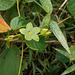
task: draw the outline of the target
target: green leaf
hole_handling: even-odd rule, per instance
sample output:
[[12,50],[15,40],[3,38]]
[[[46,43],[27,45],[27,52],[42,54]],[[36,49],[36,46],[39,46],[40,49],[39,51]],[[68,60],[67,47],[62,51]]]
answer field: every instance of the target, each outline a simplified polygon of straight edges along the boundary
[[0,0],[0,10],[3,10],[1,11],[6,10],[10,8],[15,4],[16,0]]
[[[69,57],[70,59],[69,55],[64,48],[57,49],[55,48],[56,51],[58,51],[56,55],[56,58],[62,62],[64,63],[69,62]],[[70,49],[71,55],[71,59],[72,61],[75,60],[75,46],[71,46]]]
[[19,68],[20,62],[20,56],[21,52],[18,47],[14,46],[13,47],[5,50],[1,53],[0,58],[0,75],[18,75]]
[[48,13],[43,19],[40,25],[41,30],[43,28],[49,28],[50,16]]
[[45,49],[45,37],[41,36],[39,42],[33,41],[35,40],[27,41],[26,39],[26,42],[27,46],[33,50],[38,50],[39,52],[43,52]]
[[75,19],[75,0],[70,0],[67,6],[67,7],[69,11]]
[[64,75],[69,73],[75,71],[75,64],[71,66],[64,71],[61,75]]
[[69,54],[70,54],[70,52],[69,48],[67,44],[67,42],[63,34],[58,25],[55,21],[51,21],[50,23],[50,27],[52,31],[56,37],[60,42],[62,46],[66,49]]
[[51,14],[53,9],[52,7],[51,0],[40,0],[40,2],[43,8],[47,13]]
[[12,29],[14,30],[18,29],[22,27],[25,27],[27,23],[27,21],[22,17],[16,17],[12,19],[10,24]]
[[61,49],[62,50],[55,48],[54,47],[55,50],[62,54],[68,58],[69,58],[69,55],[65,50]]
[[75,46],[71,46],[70,49],[71,54],[72,56],[72,60],[75,60]]
[[66,63],[70,61],[69,59],[69,55],[66,50],[62,47],[60,49],[56,49],[55,47],[56,52],[57,51],[56,55],[56,59],[62,62],[62,63]]

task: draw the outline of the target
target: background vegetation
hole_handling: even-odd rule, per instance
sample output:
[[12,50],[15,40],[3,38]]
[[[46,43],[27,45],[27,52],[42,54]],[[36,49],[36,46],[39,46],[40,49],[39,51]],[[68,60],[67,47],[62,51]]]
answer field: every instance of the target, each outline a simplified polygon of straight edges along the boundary
[[[37,0],[17,0],[0,0],[0,13],[4,19],[6,23],[10,26],[12,30],[5,33],[0,33],[0,75],[67,75],[75,75],[75,0]],[[21,34],[19,30],[19,29],[23,28],[27,27],[25,26],[30,22],[32,23],[34,27],[38,27],[41,29],[48,29],[48,33],[49,32],[51,33],[47,36],[40,36],[39,42],[37,42],[33,40],[29,41],[25,40],[24,35]],[[12,35],[14,36],[11,36]]]

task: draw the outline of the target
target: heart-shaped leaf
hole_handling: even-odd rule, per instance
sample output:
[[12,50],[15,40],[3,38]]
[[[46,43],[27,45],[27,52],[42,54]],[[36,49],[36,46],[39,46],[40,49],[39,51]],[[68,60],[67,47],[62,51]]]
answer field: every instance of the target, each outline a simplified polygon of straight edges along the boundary
[[12,29],[14,30],[18,29],[22,27],[25,27],[27,23],[27,21],[22,17],[16,17],[12,19],[10,24]]
[[33,50],[38,50],[38,52],[43,52],[45,49],[45,37],[41,36],[39,40],[39,42],[33,41],[35,40],[27,41],[26,42],[27,46]]
[[15,4],[16,0],[0,0],[0,10],[6,10],[13,6]]
[[0,58],[0,75],[18,75],[19,68],[20,62],[20,56],[21,52],[18,47],[14,46],[13,47],[5,50],[1,53]]
[[8,25],[4,20],[0,14],[0,33],[3,33],[9,31],[7,30],[11,30],[11,29]]

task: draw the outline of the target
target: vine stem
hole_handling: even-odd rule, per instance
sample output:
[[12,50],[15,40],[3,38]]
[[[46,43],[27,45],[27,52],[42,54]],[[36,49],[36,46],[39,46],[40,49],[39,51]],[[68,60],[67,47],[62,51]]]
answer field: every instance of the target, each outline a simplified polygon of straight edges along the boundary
[[29,47],[26,47],[23,51],[23,52],[27,50]]
[[67,0],[65,0],[61,6],[60,6],[59,10],[66,4]]
[[58,25],[70,18],[73,16],[70,16],[66,18],[58,23]]
[[[26,41],[25,40],[21,41],[23,40],[14,40],[16,41],[11,41],[12,43],[16,42],[19,43],[23,43],[21,42],[26,43]],[[57,40],[53,40],[49,41],[45,41],[45,43],[51,43],[58,42],[59,44],[59,41]],[[4,39],[6,38],[0,38],[0,41],[8,41]],[[68,45],[75,45],[75,43],[69,43],[68,41]],[[26,48],[24,49],[25,51],[26,49]],[[28,49],[29,48],[27,48],[27,49]]]
[[20,75],[22,65],[23,57],[23,38],[22,41],[22,53],[21,57],[20,64],[18,75]]
[[17,0],[17,9],[19,17],[20,17],[19,5],[19,1]]

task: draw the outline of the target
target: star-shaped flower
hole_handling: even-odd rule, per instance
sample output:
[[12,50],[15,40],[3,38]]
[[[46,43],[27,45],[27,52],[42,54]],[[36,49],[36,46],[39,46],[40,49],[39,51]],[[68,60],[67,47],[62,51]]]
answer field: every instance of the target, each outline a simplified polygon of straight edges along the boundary
[[26,28],[24,28],[20,29],[20,31],[24,36],[25,34],[25,39],[30,41],[30,40],[34,39],[32,40],[39,41],[39,36],[37,35],[40,31],[40,28],[38,27],[34,27],[33,29],[33,26],[31,22],[29,22],[26,26]]

